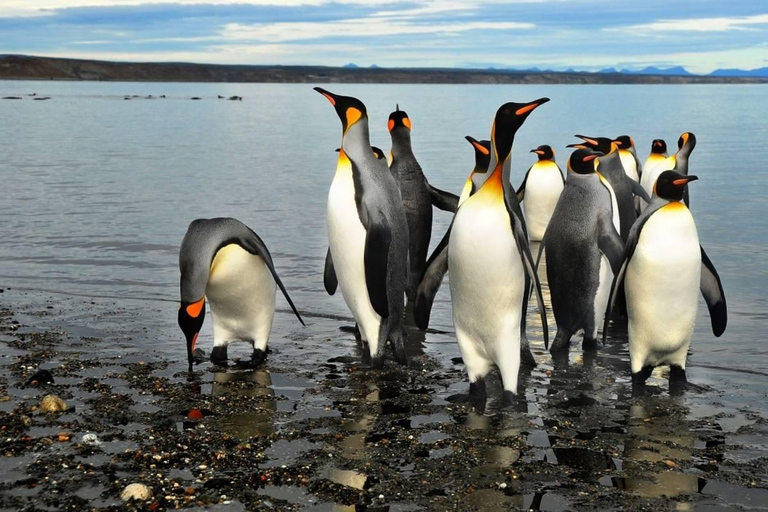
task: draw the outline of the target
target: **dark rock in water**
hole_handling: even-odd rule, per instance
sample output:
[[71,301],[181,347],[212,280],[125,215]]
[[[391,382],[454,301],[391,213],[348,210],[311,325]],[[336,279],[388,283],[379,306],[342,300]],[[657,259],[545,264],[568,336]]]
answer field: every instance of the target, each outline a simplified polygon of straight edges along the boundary
[[14,100],[19,100],[23,99],[21,97],[13,96],[6,96],[8,97],[4,97],[1,99]]
[[36,101],[42,101],[52,99],[49,97],[36,97],[32,99]]
[[203,98],[199,97],[192,97],[189,99],[194,100],[200,100]]
[[228,100],[235,101],[242,101],[243,98],[240,96],[232,96],[228,98],[230,99]]
[[40,369],[36,372],[27,380],[27,384],[33,385],[46,384],[54,384],[54,380],[53,376],[49,370]]

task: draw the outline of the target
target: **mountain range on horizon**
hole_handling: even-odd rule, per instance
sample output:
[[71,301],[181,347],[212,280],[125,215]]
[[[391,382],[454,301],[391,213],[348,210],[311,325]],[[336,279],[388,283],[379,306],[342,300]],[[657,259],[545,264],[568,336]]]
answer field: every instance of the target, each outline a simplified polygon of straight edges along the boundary
[[613,67],[604,68],[597,71],[578,70],[573,68],[569,68],[565,70],[542,69],[538,67],[524,68],[502,67],[489,67],[488,70],[503,71],[539,72],[586,73],[613,74],[642,75],[683,76],[703,76],[726,77],[768,77],[768,67],[757,68],[750,70],[746,70],[734,68],[719,68],[709,73],[703,74],[691,73],[682,66],[675,66],[667,68],[661,68],[653,66],[649,66],[644,68],[635,70],[626,68],[617,69]]

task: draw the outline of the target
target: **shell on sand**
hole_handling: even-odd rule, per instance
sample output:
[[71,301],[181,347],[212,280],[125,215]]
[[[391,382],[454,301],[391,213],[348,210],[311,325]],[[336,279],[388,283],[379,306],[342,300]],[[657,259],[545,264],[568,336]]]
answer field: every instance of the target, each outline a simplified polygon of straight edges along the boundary
[[55,395],[47,395],[42,399],[40,407],[41,411],[46,413],[51,412],[59,412],[67,410],[67,406],[66,402],[59,397]]
[[133,483],[125,487],[121,494],[121,498],[126,501],[133,500],[145,501],[152,498],[152,490],[147,486],[143,484],[139,483]]

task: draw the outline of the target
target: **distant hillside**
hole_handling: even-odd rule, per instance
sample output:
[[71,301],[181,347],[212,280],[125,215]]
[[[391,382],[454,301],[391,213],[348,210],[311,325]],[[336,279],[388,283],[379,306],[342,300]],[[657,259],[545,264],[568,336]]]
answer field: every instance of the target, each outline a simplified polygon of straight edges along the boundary
[[223,65],[179,63],[134,63],[8,55],[0,55],[0,79],[124,81],[216,82],[355,83],[498,83],[521,84],[588,84],[655,83],[659,84],[694,83],[768,83],[768,77],[756,76],[739,77],[683,75],[657,74],[565,72],[521,70],[437,69],[357,67],[284,66]]
[[721,77],[724,76],[747,77],[768,77],[768,67],[764,67],[751,70],[731,69],[718,69],[709,74],[709,76],[717,76]]

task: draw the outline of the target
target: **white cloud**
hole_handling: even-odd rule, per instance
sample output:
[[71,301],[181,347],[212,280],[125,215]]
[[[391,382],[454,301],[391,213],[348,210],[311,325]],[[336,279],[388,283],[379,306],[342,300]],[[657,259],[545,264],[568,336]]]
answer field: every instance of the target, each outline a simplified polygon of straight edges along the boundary
[[325,38],[330,37],[363,37],[432,34],[454,34],[475,30],[518,30],[535,28],[532,23],[501,22],[437,23],[419,24],[388,18],[363,18],[328,22],[287,22],[264,24],[226,24],[222,32],[224,38],[235,41],[251,41],[282,42]]
[[768,25],[768,14],[738,17],[719,17],[691,19],[675,19],[660,20],[650,23],[602,29],[606,31],[616,31],[640,34],[654,34],[685,31],[690,32],[722,32],[736,30],[752,30],[751,25]]

